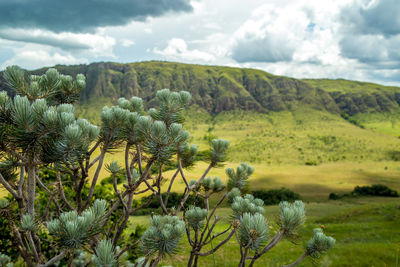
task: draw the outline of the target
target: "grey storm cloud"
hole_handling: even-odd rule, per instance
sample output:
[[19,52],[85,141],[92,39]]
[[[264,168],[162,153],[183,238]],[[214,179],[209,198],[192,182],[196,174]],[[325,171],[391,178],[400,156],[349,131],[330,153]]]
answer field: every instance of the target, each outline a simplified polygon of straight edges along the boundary
[[340,16],[342,23],[346,28],[354,33],[365,34],[381,34],[387,36],[400,34],[400,0],[379,0],[367,6],[360,5],[360,3],[355,3],[343,9]]
[[400,0],[378,0],[367,5],[363,5],[357,2],[343,9],[340,15],[342,34],[339,44],[342,56],[349,58],[356,59],[360,62],[373,66],[378,69],[395,69],[400,67],[400,52],[398,48],[400,45],[400,17],[397,15],[400,14]]
[[282,40],[279,36],[268,36],[261,38],[254,38],[247,36],[243,38],[238,40],[234,46],[232,50],[232,58],[240,63],[249,62],[270,62],[291,61],[295,50],[295,47],[289,44],[286,40]]
[[120,0],[116,1],[112,0],[14,0],[9,1],[0,1],[0,26],[3,28],[20,28],[29,29],[36,28],[49,30],[55,32],[91,32],[97,27],[124,25],[133,20],[142,21],[149,17],[157,17],[169,12],[189,12],[193,10],[189,0]]

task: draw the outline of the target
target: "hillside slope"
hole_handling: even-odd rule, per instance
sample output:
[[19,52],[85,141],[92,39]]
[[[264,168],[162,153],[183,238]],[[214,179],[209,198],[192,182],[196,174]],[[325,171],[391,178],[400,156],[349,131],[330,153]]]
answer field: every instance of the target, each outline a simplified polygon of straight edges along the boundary
[[[222,111],[241,109],[242,110],[254,110],[260,112],[294,110],[299,107],[310,107],[317,110],[323,110],[333,113],[352,115],[362,112],[387,112],[399,110],[400,96],[400,88],[392,87],[342,80],[301,80],[269,74],[260,70],[213,66],[194,65],[178,63],[152,61],[126,64],[110,63],[95,63],[88,65],[65,66],[57,65],[56,67],[62,74],[75,75],[82,72],[87,78],[87,86],[81,94],[81,103],[90,103],[94,99],[107,99],[112,101],[122,97],[140,96],[148,101],[149,105],[154,105],[153,101],[156,91],[163,88],[169,88],[173,90],[186,90],[192,93],[194,103],[202,107],[210,113],[216,114]],[[30,72],[36,74],[43,73],[46,68]],[[0,79],[0,88],[6,89],[4,81]]]

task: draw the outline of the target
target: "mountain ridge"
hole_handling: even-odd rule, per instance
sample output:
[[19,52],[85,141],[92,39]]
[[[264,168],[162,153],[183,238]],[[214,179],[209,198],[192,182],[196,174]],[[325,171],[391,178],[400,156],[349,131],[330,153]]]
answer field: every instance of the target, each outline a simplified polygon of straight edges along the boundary
[[[351,116],[358,113],[373,112],[391,112],[400,110],[400,87],[386,86],[370,83],[337,79],[297,79],[284,76],[279,76],[255,69],[189,64],[173,62],[153,61],[129,63],[102,62],[77,65],[58,65],[54,66],[60,73],[74,76],[79,73],[83,73],[87,79],[87,86],[81,93],[80,103],[85,104],[97,98],[107,98],[114,102],[120,97],[140,96],[151,106],[155,105],[154,97],[157,90],[168,88],[172,90],[185,90],[191,92],[194,103],[213,114],[236,109],[247,110],[254,110],[260,112],[294,110],[300,106],[307,106],[317,110],[324,110],[332,113],[343,114]],[[49,68],[40,68],[26,73],[39,74],[44,72]],[[8,89],[2,77],[0,77],[0,89]]]

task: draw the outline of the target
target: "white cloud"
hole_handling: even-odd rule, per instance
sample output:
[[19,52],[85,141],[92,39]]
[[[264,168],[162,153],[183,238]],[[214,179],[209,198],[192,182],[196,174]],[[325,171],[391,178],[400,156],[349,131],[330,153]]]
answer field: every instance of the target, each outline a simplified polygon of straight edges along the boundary
[[214,55],[210,53],[204,52],[196,49],[190,50],[186,44],[185,40],[178,38],[172,38],[168,43],[167,47],[161,50],[157,48],[153,48],[153,52],[162,56],[169,60],[179,60],[189,62],[195,61],[206,62],[210,62],[216,59]]
[[334,34],[337,30],[337,16],[341,7],[345,2],[336,1],[335,3],[320,1],[307,1],[303,0],[285,5],[279,3],[263,5],[257,8],[249,19],[234,33],[234,37],[232,43],[232,54],[233,58],[240,62],[275,62],[284,61],[305,62],[311,61],[332,62],[338,57],[337,41]]
[[135,45],[135,42],[131,40],[127,39],[122,39],[121,41],[121,45],[124,47],[129,47]]
[[46,66],[52,66],[58,64],[75,64],[88,63],[88,59],[84,58],[78,58],[73,56],[69,54],[52,51],[49,49],[40,45],[26,45],[26,46],[19,48],[14,49],[15,56],[10,59],[6,60],[2,65],[1,63],[0,69],[5,69],[5,67],[12,65],[17,65],[24,68],[29,69],[33,69],[40,68]]
[[89,33],[81,34],[67,32],[57,33],[49,31],[37,29],[35,30],[13,29],[8,28],[0,30],[0,38],[25,43],[31,43],[45,45],[52,47],[58,48],[71,53],[80,53],[84,52],[85,54],[90,53],[93,57],[106,56],[113,57],[113,47],[115,44],[115,39],[111,37],[102,35],[101,30],[94,34],[87,34]]

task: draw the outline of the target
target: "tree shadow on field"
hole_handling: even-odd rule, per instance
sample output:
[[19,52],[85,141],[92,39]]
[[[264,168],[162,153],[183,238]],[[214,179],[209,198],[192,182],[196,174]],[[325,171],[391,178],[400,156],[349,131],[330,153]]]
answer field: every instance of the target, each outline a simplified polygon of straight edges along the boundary
[[328,200],[329,194],[332,192],[343,192],[346,190],[341,190],[335,187],[322,185],[318,184],[294,184],[290,189],[297,193],[299,193],[303,200],[308,201],[315,201]]
[[256,190],[263,189],[261,190],[279,189],[283,187],[291,190],[296,193],[300,194],[301,199],[305,201],[322,201],[327,200],[330,193],[333,192],[346,192],[346,190],[341,190],[336,187],[332,186],[323,185],[315,183],[315,184],[311,183],[299,184],[283,184],[279,185],[275,179],[273,184],[268,184],[268,180],[272,178],[271,177],[259,179],[250,183],[250,190]]
[[387,186],[393,189],[399,190],[400,188],[400,178],[399,173],[388,173],[386,174],[382,172],[371,172],[362,170],[358,170],[354,172],[353,176],[359,180],[363,181],[363,183],[358,184],[361,185],[365,185],[382,184]]

